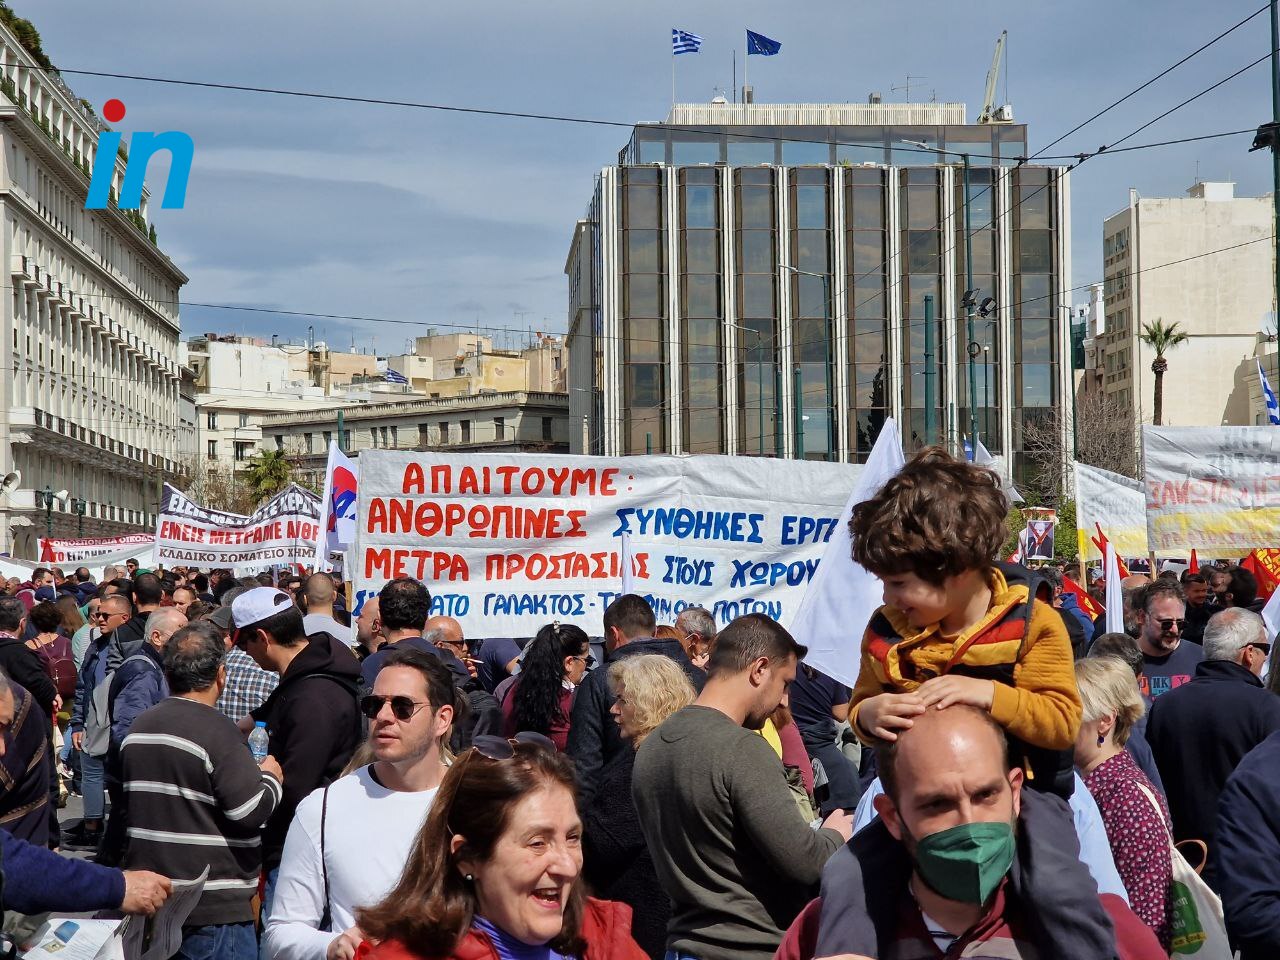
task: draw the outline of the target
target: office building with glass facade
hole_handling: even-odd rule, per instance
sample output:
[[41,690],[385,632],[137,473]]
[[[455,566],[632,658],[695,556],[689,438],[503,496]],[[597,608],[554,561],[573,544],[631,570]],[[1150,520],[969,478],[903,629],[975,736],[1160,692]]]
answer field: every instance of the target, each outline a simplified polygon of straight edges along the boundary
[[[1069,178],[1062,168],[1026,164],[1026,126],[965,124],[962,104],[775,105],[713,104],[674,106],[667,124],[638,124],[615,164],[601,170],[585,216],[577,225],[565,269],[569,279],[570,433],[575,450],[613,455],[652,452],[742,454],[862,462],[889,416],[899,423],[908,449],[936,441],[958,448],[969,431],[968,352],[975,351],[979,436],[990,451],[1024,474],[1023,425],[1057,407],[1069,409]],[[975,301],[992,300],[969,341],[963,304],[966,285],[964,175],[959,153],[970,154],[969,207]],[[925,321],[925,296],[933,297],[932,331]]]

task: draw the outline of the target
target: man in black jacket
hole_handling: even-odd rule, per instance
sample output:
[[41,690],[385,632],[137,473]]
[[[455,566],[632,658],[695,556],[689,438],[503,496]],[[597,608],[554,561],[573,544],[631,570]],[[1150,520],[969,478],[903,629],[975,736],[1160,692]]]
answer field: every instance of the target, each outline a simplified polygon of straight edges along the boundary
[[114,671],[129,657],[141,652],[146,639],[146,623],[150,614],[160,608],[163,598],[163,588],[160,580],[155,574],[142,573],[132,582],[131,593],[133,604],[133,614],[130,620],[115,630],[107,655],[107,670]]
[[584,809],[588,807],[596,791],[600,773],[604,766],[624,749],[632,749],[622,739],[610,711],[614,701],[607,679],[608,664],[620,658],[647,653],[667,656],[679,664],[700,692],[705,682],[705,673],[693,665],[679,640],[653,640],[656,620],[653,610],[643,596],[625,594],[615,599],[606,609],[603,616],[607,664],[588,673],[576,691],[566,751],[574,759],[578,778],[580,803]]
[[[1203,639],[1204,656],[1193,679],[1158,698],[1152,706],[1146,734],[1164,781],[1175,840],[1197,839],[1205,841],[1213,851],[1219,794],[1241,759],[1280,727],[1280,698],[1263,687],[1259,677],[1271,646],[1261,616],[1240,608],[1229,608],[1211,617]],[[1214,886],[1212,858],[1203,875]]]
[[280,673],[280,683],[266,701],[240,724],[242,732],[248,734],[256,721],[266,722],[270,754],[278,759],[284,772],[283,798],[263,830],[263,868],[269,879],[262,910],[268,915],[286,833],[299,803],[311,792],[338,778],[362,737],[362,723],[357,704],[360,665],[346,644],[326,632],[306,637],[301,614],[287,593],[271,587],[258,587],[238,595],[231,604],[236,644],[264,669]]

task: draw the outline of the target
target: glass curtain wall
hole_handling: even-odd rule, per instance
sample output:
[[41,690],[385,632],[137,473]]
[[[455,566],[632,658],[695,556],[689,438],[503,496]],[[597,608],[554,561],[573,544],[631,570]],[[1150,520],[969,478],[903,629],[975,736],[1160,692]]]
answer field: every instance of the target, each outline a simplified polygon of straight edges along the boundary
[[774,171],[767,168],[747,168],[734,171],[734,246],[737,312],[738,374],[738,444],[740,453],[751,455],[775,455],[778,451],[776,381],[775,376],[778,334],[777,283],[778,244]]
[[666,244],[660,168],[627,167],[623,171],[622,245],[623,249],[623,300],[620,327],[623,336],[624,402],[628,426],[624,453],[633,454],[666,450],[666,339],[665,328],[666,306]]
[[717,170],[708,168],[686,168],[679,171],[681,231],[680,244],[680,274],[683,447],[689,453],[724,453],[724,440],[722,324],[720,208],[716,184]]
[[790,203],[792,264],[796,269],[790,272],[792,299],[792,343],[794,364],[799,369],[797,428],[803,432],[804,459],[827,460],[835,457],[833,380],[832,375],[832,294],[830,169],[825,167],[802,167],[791,170]]
[[[951,347],[943,338],[941,287],[941,256],[942,250],[940,168],[911,168],[900,172],[899,204],[901,288],[903,324],[903,350],[909,375],[904,380],[904,446],[909,452],[927,444],[945,442],[944,394],[945,355]],[[933,297],[932,337],[927,337],[924,313],[924,299],[927,294]],[[926,415],[926,398],[932,388],[932,423]]]
[[1060,370],[1061,345],[1057,341],[1057,283],[1059,267],[1056,254],[1056,170],[1024,167],[1014,170],[1013,211],[1013,241],[1015,289],[1013,344],[1014,357],[1013,464],[1015,480],[1027,480],[1034,466],[1028,457],[1024,425],[1029,422],[1046,422],[1051,418]]
[[[974,340],[981,348],[976,357],[975,386],[980,441],[994,454],[1002,443],[999,410],[1001,357],[999,351],[997,261],[997,234],[995,229],[993,169],[974,167],[970,173],[970,197],[971,242],[974,260],[973,279],[976,301],[979,306],[989,298],[996,302],[988,305],[990,315],[984,319],[975,309]],[[967,319],[962,305],[956,323],[956,361],[960,433],[968,435],[970,421],[968,386]],[[956,303],[962,304],[967,282],[964,205],[965,194],[962,169],[957,169],[955,190],[957,270],[956,277]]]
[[871,168],[851,168],[845,171],[846,275],[848,327],[849,446],[854,462],[865,462],[889,412],[887,277],[888,270],[886,191],[884,170]]

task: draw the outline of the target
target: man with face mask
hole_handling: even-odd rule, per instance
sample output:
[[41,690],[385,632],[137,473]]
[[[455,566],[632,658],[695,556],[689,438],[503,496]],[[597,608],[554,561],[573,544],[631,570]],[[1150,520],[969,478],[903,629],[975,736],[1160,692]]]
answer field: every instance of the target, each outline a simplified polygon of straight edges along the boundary
[[[824,886],[824,898],[810,903],[788,932],[777,957],[793,960],[848,954],[863,929],[873,928],[878,956],[1073,957],[1069,943],[1041,927],[1037,902],[1029,902],[1015,858],[1019,850],[1024,779],[1023,770],[1010,766],[1004,733],[986,712],[963,704],[921,714],[894,742],[877,747],[877,766],[887,791],[874,801],[882,820],[858,834],[848,848],[859,860],[876,856],[863,863],[864,873],[877,879],[866,887],[864,903],[837,903],[838,891]],[[1117,960],[1156,960],[1165,956],[1154,935],[1117,895],[1103,893],[1099,898],[1114,928]],[[1065,875],[1060,883],[1089,882],[1087,873]]]
[[708,665],[705,687],[693,704],[675,713],[644,740],[636,754],[632,790],[638,817],[659,881],[673,903],[666,944],[668,958],[707,960],[770,960],[785,929],[814,891],[825,862],[851,834],[849,813],[837,809],[816,831],[802,818],[789,790],[780,758],[757,732],[784,699],[805,650],[776,621],[757,613],[737,618],[719,633]]

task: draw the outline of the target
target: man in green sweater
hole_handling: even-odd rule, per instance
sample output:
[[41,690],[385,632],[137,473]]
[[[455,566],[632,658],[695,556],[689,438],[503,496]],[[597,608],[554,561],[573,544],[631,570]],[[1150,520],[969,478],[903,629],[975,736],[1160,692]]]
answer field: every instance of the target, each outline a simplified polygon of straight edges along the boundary
[[706,686],[695,702],[672,716],[645,740],[636,754],[632,795],[658,878],[674,904],[667,939],[668,956],[681,960],[771,960],[788,926],[816,890],[825,861],[852,835],[850,814],[838,809],[816,831],[802,818],[788,788],[780,758],[757,731],[784,700],[805,650],[775,620],[753,613],[731,622],[718,636],[708,665]]

